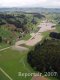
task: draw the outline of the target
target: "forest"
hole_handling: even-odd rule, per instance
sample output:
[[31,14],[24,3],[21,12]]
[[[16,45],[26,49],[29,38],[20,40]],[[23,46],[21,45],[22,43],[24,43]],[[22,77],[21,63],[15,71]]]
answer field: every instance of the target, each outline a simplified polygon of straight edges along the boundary
[[55,40],[53,39],[52,39],[48,40],[50,39],[45,39],[42,43],[39,43],[35,46],[34,50],[32,50],[28,53],[27,58],[27,60],[31,67],[34,67],[32,68],[36,71],[42,72],[44,75],[44,72],[57,72],[58,74],[58,75],[54,77],[59,77],[60,75],[60,40],[56,39]]

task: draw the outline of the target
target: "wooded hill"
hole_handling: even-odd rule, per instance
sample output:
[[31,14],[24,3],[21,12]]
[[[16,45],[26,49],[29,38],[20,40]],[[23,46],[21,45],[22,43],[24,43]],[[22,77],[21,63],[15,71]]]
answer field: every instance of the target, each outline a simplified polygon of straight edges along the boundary
[[24,14],[0,14],[0,25],[8,24],[12,24],[17,28],[23,29],[21,30],[24,31],[29,32],[27,31],[31,30],[35,28],[33,26],[37,24],[40,19],[45,18],[45,16],[38,13],[34,13],[26,14],[22,13]]
[[[52,39],[50,40],[46,39],[48,40],[44,40],[42,44],[37,44],[34,49],[35,50],[33,50],[28,53],[27,60],[29,64],[34,68],[32,69],[39,71],[43,73],[46,72],[57,72],[59,77],[60,75],[60,40],[56,40]],[[55,77],[57,77],[56,75]]]

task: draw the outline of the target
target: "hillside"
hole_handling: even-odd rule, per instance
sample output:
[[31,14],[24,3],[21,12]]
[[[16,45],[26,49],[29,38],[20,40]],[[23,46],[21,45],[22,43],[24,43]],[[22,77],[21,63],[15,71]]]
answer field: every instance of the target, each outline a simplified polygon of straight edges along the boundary
[[[22,31],[27,31],[27,32],[30,31],[30,28],[32,30],[32,28],[34,29],[34,27],[31,27],[37,24],[39,20],[41,20],[42,18],[45,18],[45,16],[41,14],[38,13],[29,13],[29,14],[24,14],[24,13],[23,14],[2,14],[0,13],[0,25],[4,25],[4,24],[7,24],[8,25],[8,24],[13,24],[16,28],[22,29]],[[31,26],[31,25],[33,25]]]
[[32,8],[34,7],[30,8],[18,8],[15,7],[11,8],[0,8],[0,12],[31,12],[35,13],[33,12],[37,13],[36,12],[40,13],[44,12],[53,13],[60,13],[60,9],[58,8],[46,8],[38,7]]
[[45,19],[45,16],[41,14],[37,13],[29,13],[25,14],[23,12],[23,14],[21,13],[17,14],[19,13],[14,14],[16,13],[11,14],[10,12],[10,14],[6,13],[0,13],[0,36],[2,39],[2,41],[6,42],[5,41],[9,43],[9,42],[12,43],[13,43],[21,39],[28,39],[32,36],[30,36],[30,32],[37,31],[38,31],[38,28],[36,27],[40,22],[44,17]]

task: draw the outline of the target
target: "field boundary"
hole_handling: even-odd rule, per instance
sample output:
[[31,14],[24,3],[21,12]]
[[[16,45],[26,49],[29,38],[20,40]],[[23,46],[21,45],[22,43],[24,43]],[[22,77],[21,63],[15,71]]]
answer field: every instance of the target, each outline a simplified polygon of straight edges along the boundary
[[14,80],[3,70],[0,66],[0,71],[10,80]]

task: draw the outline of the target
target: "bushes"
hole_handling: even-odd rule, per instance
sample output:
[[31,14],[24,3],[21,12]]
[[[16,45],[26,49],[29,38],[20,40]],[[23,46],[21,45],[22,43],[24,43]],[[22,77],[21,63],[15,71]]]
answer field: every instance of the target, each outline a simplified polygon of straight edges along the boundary
[[49,36],[56,39],[60,39],[60,33],[52,32],[51,32]]
[[28,63],[36,70],[41,72],[45,72],[54,71],[58,73],[60,76],[60,41],[58,40],[46,40],[43,42],[44,43],[40,45],[40,44],[37,45],[34,50],[29,52],[27,58]]
[[0,35],[0,44],[2,41],[2,37]]

